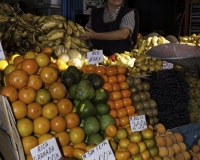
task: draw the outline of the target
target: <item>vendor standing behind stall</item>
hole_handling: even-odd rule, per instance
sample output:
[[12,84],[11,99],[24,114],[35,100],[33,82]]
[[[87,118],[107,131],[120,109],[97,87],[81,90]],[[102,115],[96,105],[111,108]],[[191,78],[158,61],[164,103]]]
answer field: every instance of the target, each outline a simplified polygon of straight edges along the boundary
[[80,36],[79,38],[83,40],[90,40],[95,49],[102,49],[104,54],[104,55],[109,56],[115,53],[122,53],[125,51],[130,51],[133,43],[131,38],[134,30],[135,24],[135,13],[133,9],[126,7],[122,7],[123,0],[107,0],[107,3],[105,7],[92,9],[89,21],[86,25],[86,29],[87,33]]

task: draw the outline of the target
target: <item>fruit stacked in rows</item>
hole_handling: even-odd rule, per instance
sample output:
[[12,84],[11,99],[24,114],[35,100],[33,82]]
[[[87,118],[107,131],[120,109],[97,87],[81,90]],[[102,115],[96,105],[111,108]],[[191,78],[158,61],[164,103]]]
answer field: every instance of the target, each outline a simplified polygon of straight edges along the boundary
[[199,138],[196,145],[195,143],[189,151],[190,154],[193,160],[199,160],[200,158],[200,140]]
[[5,85],[1,91],[1,95],[8,97],[14,116],[16,120],[16,126],[19,132],[21,139],[26,159],[32,159],[30,154],[30,150],[40,144],[49,139],[54,137],[58,140],[58,144],[63,155],[71,157],[77,157],[78,153],[81,149],[76,149],[76,146],[87,146],[83,142],[85,137],[85,133],[83,129],[79,127],[80,119],[78,115],[74,111],[74,107],[72,101],[68,97],[68,91],[65,85],[61,82],[61,78],[59,76],[60,72],[56,64],[52,62],[50,56],[46,53],[41,53],[37,54],[33,52],[28,52],[23,56],[19,55],[12,59],[10,64],[6,67],[4,71],[5,75],[4,79],[5,81]]
[[164,125],[167,129],[186,124],[190,123],[190,120],[188,110],[189,95],[188,94],[189,89],[187,88],[189,87],[187,82],[185,79],[185,75],[181,71],[174,69],[166,69],[168,70],[163,70],[156,72],[151,73],[149,77],[145,81],[149,83],[151,87],[149,91],[151,95],[152,99],[154,99],[157,103],[158,114],[157,116],[159,120],[160,123],[164,124]]
[[140,115],[146,115],[146,120],[152,125],[154,125],[158,123],[158,119],[157,117],[158,111],[156,107],[157,105],[156,101],[151,98],[151,96],[149,92],[150,88],[150,84],[147,82],[142,82],[142,78],[138,77],[134,77],[128,76],[127,78],[127,82],[128,82],[130,86],[131,96],[130,98],[132,99],[133,105],[135,108],[136,109],[136,113]]
[[166,129],[164,125],[160,123],[159,123],[154,126],[154,129],[156,133],[155,139],[156,143],[157,148],[158,146],[159,151],[159,155],[164,159],[168,160],[166,159],[175,160],[173,159],[180,160],[178,159],[185,160],[190,160],[190,155],[188,151],[186,151],[186,146],[184,142],[183,141],[183,136],[179,133],[172,133],[171,131],[167,130]]
[[187,77],[186,78],[187,83],[188,81],[189,87],[189,93],[190,99],[188,108],[190,116],[190,121],[193,122],[200,122],[200,94],[199,90],[200,86],[200,81],[199,79],[195,77],[189,77],[191,76]]

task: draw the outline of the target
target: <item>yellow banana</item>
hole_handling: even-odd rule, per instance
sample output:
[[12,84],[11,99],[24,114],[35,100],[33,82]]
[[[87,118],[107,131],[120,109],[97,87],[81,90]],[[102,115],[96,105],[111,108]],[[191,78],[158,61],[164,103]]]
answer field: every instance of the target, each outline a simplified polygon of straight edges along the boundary
[[84,28],[82,28],[84,27],[79,24],[77,22],[76,25],[78,29],[81,33],[81,34],[85,34],[86,32]]
[[71,44],[70,48],[73,49],[79,49],[79,48],[76,44],[71,42]]
[[54,34],[58,32],[65,32],[65,30],[63,29],[55,29],[51,30],[48,34],[47,32],[47,37],[50,37]]
[[56,20],[66,21],[66,18],[64,16],[58,15],[52,15],[52,17]]
[[48,29],[46,28],[51,28],[57,26],[57,22],[49,21],[45,23],[44,23],[41,28],[43,30]]
[[67,34],[70,35],[72,34],[72,30],[71,26],[68,25],[67,30]]
[[47,37],[47,40],[54,40],[59,39],[64,37],[64,32],[62,31],[60,31],[55,33],[49,37]]

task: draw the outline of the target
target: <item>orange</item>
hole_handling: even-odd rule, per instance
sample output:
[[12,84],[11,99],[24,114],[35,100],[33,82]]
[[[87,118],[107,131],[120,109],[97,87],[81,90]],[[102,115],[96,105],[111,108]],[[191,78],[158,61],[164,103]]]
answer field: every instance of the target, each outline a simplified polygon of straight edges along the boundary
[[82,159],[82,155],[86,153],[87,152],[83,149],[79,148],[74,148],[73,151],[73,157],[76,159],[81,160]]
[[142,136],[141,132],[137,131],[133,132],[129,135],[129,137],[130,141],[134,143],[138,143],[142,140]]
[[34,88],[36,90],[40,89],[42,87],[43,83],[43,82],[40,76],[36,74],[32,74],[34,75],[30,75],[29,78],[27,86]]
[[28,104],[27,107],[28,111],[27,112],[27,117],[31,119],[36,119],[36,118],[41,116],[42,114],[42,107],[39,103],[35,102]]
[[50,123],[49,119],[48,119],[45,117],[39,117],[33,120],[34,128],[34,133],[40,135],[44,134],[48,132],[49,132],[51,125],[50,127]]
[[123,75],[117,75],[117,81],[118,83],[123,82],[127,81],[126,80],[126,76],[122,74]]
[[63,132],[59,132],[55,134],[55,138],[56,137],[58,141],[58,145],[62,147],[66,146],[70,143],[70,139],[69,134],[67,131],[61,131]]
[[123,107],[123,103],[122,99],[119,99],[114,101],[115,107],[116,110]]
[[136,113],[132,113],[134,114],[128,114],[129,117],[138,116],[140,114]]
[[37,62],[40,68],[41,67],[42,68],[48,66],[51,60],[49,55],[48,55],[44,53],[40,53],[36,55],[35,59]]
[[114,125],[111,124],[107,126],[105,130],[106,135],[110,137],[112,137],[116,136],[117,132],[117,127]]
[[109,76],[116,76],[117,74],[117,67],[115,66],[108,66],[106,69],[106,75]]
[[123,117],[127,115],[127,112],[125,108],[124,107],[122,108],[117,109],[117,116],[118,118]]
[[128,89],[129,89],[129,85],[128,82],[121,82],[119,83],[120,87],[121,90]]
[[24,60],[24,58],[21,54],[20,56],[15,57],[13,61],[13,63],[16,67],[16,65]]
[[53,62],[50,62],[48,66],[54,67],[59,73],[59,69],[57,64]]
[[85,69],[86,73],[94,73],[95,71],[95,65],[91,64],[89,65],[87,65]]
[[123,116],[125,117],[120,117],[119,119],[121,127],[122,126],[128,124],[129,124],[129,117],[127,116]]
[[131,98],[122,98],[124,108],[126,106],[132,105],[132,102]]
[[29,154],[27,155],[26,156],[26,160],[33,160],[31,155]]
[[72,158],[73,156],[73,146],[69,145],[68,145],[66,146],[65,146],[61,148],[61,152],[63,153],[64,157],[68,157]]
[[49,93],[50,91],[51,95],[51,96],[53,100],[58,100],[63,98],[66,97],[67,93],[68,95],[68,90],[65,85],[61,82],[54,82],[52,83],[48,86]]
[[41,135],[38,137],[38,141],[40,145],[41,144],[50,139],[54,137],[51,133],[46,133]]
[[70,137],[70,141],[74,144],[76,144],[84,141],[85,137],[85,133],[83,129],[80,127],[77,127],[70,129],[69,133]]
[[53,53],[53,49],[50,47],[45,47],[43,48],[42,49],[42,53],[46,53],[48,55],[52,55]]
[[115,104],[114,101],[110,100],[108,101],[107,102],[107,103],[110,107],[110,109],[114,109],[115,108]]
[[131,95],[131,91],[128,89],[123,89],[125,90],[121,90],[122,97],[125,98],[129,98]]
[[59,114],[64,115],[66,115],[72,112],[73,108],[73,104],[71,100],[67,98],[63,98],[59,100],[58,101],[56,104],[58,108]]
[[116,126],[120,126],[120,122],[119,118],[115,118]]
[[128,115],[134,114],[135,112],[135,107],[132,105],[127,105],[129,106],[125,106],[125,108],[127,112]]
[[24,59],[28,59],[33,58],[34,60],[37,54],[36,53],[32,51],[29,51],[24,54]]
[[128,133],[127,133],[126,129],[123,128],[119,128],[117,131],[116,138],[120,140],[120,139],[127,138],[128,137]]
[[13,102],[17,100],[18,98],[18,93],[17,89],[12,86],[8,86],[10,85],[6,86],[3,86],[2,90],[1,91],[1,95],[6,96],[8,98],[9,102]]
[[115,100],[113,101],[118,100],[122,98],[121,92],[119,91],[113,91],[115,92],[111,92],[112,96],[112,100]]
[[12,102],[11,106],[13,111],[14,116],[17,120],[23,118],[27,115],[28,110],[26,105],[23,101],[19,100]]
[[154,134],[153,130],[151,129],[147,128],[143,130],[142,129],[142,133],[141,131],[143,138],[144,139],[149,139],[153,138]]
[[108,83],[108,76],[106,75],[101,75],[101,76],[106,84],[107,81]]
[[30,150],[38,145],[39,145],[38,140],[36,137],[31,135],[32,136],[29,136],[23,137],[21,141],[22,141],[22,145],[24,150],[24,152],[26,155],[30,155],[30,153],[31,155]]
[[124,139],[120,139],[118,143],[120,148],[128,148],[126,147],[130,144],[130,140],[127,138],[122,138]]
[[43,83],[48,84],[50,84],[56,81],[58,77],[58,73],[56,69],[55,68],[50,66],[45,66],[47,67],[43,67],[40,72],[40,74],[39,74],[43,82]]
[[55,116],[57,117],[52,118],[50,122],[51,130],[51,131],[56,132],[60,132],[64,131],[67,127],[67,123],[64,117],[60,116]]
[[111,109],[109,113],[112,117],[116,118],[117,116],[117,111],[115,109]]
[[37,61],[34,59],[26,59],[22,61],[21,65],[21,69],[27,72],[28,75],[32,75],[36,73],[37,72],[39,67]]
[[106,84],[105,82],[102,88],[106,89],[108,92],[112,92],[113,91],[113,87],[112,83],[110,83],[106,82]]
[[65,119],[67,123],[67,129],[69,129],[77,127],[80,123],[80,119],[78,115],[74,112],[72,112],[68,114],[65,116]]
[[73,147],[75,148],[79,148],[85,150],[86,150],[87,144],[84,142],[79,142],[81,143],[74,144]]
[[43,106],[42,115],[42,116],[47,118],[50,119],[51,119],[58,115],[58,107],[56,106],[57,105],[51,102],[49,103],[47,103],[47,104]]
[[131,154],[132,155],[136,155],[140,153],[140,148],[138,144],[133,142],[132,142],[128,144],[127,149],[129,149],[129,150]]
[[115,152],[115,156],[117,160],[128,160],[129,159],[131,155],[129,150],[126,148],[119,148],[121,149],[117,149]]
[[17,128],[19,133],[21,137],[25,137],[31,135],[33,131],[34,127],[33,123],[30,119],[26,118],[23,118],[17,121]]
[[95,68],[95,73],[100,75],[104,75],[106,72],[106,68],[103,66],[100,65]]
[[120,87],[119,83],[114,83],[113,86],[113,91],[120,91]]
[[112,83],[112,84],[117,82],[117,76],[109,76],[108,79],[108,83]]
[[127,70],[127,68],[125,67],[117,66],[117,74],[121,75],[126,74]]
[[8,64],[4,70],[3,73],[4,71],[4,75],[8,75],[11,71],[15,70],[15,68],[14,64]]
[[33,102],[36,98],[36,94],[37,94],[35,89],[31,87],[27,86],[22,88],[19,90],[19,100],[23,101],[24,103],[29,104]]
[[150,150],[145,150],[144,152],[140,153],[142,156],[143,160],[149,160],[151,156],[150,152],[148,151]]
[[20,89],[26,86],[28,83],[29,76],[28,75],[24,70],[20,69],[16,69],[14,70],[7,75],[8,77],[7,76],[8,80],[8,84],[12,86],[17,89]]

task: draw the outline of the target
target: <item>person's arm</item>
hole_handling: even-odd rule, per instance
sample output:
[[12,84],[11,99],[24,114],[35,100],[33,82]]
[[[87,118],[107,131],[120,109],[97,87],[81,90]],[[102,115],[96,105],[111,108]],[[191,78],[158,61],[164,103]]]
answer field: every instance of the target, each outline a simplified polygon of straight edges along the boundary
[[85,40],[95,39],[102,40],[118,40],[125,39],[129,36],[130,32],[130,30],[126,28],[124,28],[117,30],[109,32],[103,32],[99,33],[95,32],[91,29],[87,27],[85,28],[87,32],[88,33],[79,36],[80,39]]

